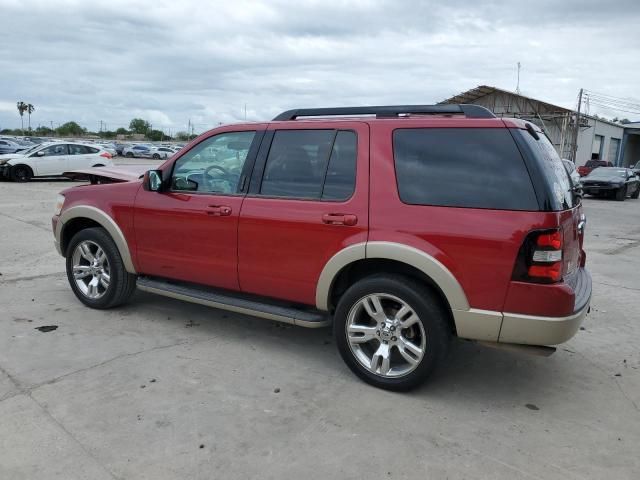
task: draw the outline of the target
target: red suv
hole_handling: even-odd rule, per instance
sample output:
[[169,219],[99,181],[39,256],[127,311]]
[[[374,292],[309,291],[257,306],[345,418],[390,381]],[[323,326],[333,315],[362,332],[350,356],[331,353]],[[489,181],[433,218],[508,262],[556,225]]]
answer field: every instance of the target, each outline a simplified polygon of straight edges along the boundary
[[552,345],[567,341],[578,329],[589,308],[591,285],[582,248],[585,219],[563,164],[549,141],[538,128],[522,120],[497,118],[489,111],[474,104],[293,110],[280,115],[271,122],[222,126],[203,134],[155,170],[144,172],[132,167],[93,169],[68,174],[93,183],[63,191],[53,221],[57,249],[66,259],[68,278],[75,295],[88,307],[104,309],[125,303],[135,289],[306,327],[333,326],[338,349],[349,367],[365,381],[383,388],[401,390],[417,386],[445,358],[452,336],[501,344]]

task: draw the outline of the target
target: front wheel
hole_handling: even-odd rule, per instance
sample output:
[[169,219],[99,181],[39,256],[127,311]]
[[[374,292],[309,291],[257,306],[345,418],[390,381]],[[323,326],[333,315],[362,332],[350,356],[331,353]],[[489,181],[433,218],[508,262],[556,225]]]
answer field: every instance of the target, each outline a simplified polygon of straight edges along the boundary
[[627,194],[627,190],[626,186],[623,186],[616,191],[615,196],[615,200],[620,201],[624,201],[625,199]]
[[132,152],[127,152],[125,156],[128,158],[133,158],[134,156]]
[[425,381],[438,364],[442,362],[448,351],[451,335],[447,320],[447,314],[431,290],[411,278],[399,275],[374,275],[361,280],[350,287],[339,300],[334,319],[334,333],[340,354],[350,369],[364,381],[378,387],[390,390],[407,390],[416,387]]
[[136,286],[136,276],[127,272],[117,247],[107,232],[101,228],[90,228],[79,231],[71,240],[66,253],[66,270],[69,283],[76,297],[87,306],[98,309],[105,309],[117,306],[127,301],[134,291]]
[[32,179],[33,173],[31,168],[25,165],[17,165],[12,167],[10,173],[11,179],[15,182],[27,182]]

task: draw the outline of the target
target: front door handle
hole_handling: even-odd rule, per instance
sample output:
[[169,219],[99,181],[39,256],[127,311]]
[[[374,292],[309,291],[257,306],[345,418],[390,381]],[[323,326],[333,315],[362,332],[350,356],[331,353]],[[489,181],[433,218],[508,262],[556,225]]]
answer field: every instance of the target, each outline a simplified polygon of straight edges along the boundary
[[213,216],[230,216],[232,212],[232,211],[231,207],[222,205],[209,205],[206,210],[206,214]]
[[322,219],[323,223],[332,225],[336,225],[355,226],[357,223],[357,216],[352,214],[345,214],[330,213],[322,215]]

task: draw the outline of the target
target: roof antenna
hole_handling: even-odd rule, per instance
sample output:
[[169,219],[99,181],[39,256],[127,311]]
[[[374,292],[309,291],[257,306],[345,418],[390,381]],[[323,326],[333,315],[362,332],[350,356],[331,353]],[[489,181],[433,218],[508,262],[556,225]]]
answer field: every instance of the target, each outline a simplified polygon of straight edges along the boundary
[[519,62],[517,62],[517,79],[516,94],[520,95],[520,87],[519,89],[520,75],[521,63]]

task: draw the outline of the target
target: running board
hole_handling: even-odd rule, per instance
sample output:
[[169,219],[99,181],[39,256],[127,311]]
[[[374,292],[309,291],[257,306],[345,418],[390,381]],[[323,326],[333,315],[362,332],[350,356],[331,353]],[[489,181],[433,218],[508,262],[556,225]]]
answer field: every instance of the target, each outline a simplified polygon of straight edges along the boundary
[[150,277],[140,276],[137,280],[137,288],[144,291],[194,303],[280,322],[310,328],[318,328],[330,325],[330,317],[324,312],[313,309],[296,308],[290,304],[274,301],[265,301],[260,297],[199,286]]

